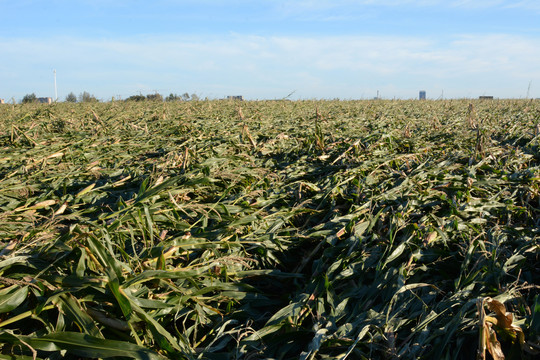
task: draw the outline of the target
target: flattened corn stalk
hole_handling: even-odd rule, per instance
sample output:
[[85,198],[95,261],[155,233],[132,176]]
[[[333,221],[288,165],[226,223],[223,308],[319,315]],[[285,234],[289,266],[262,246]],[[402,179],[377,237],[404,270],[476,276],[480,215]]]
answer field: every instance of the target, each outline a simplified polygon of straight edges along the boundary
[[[120,102],[97,104],[14,105],[0,108],[0,236],[0,356],[23,355],[44,359],[51,351],[77,359],[121,356],[139,359],[184,358],[230,358],[337,359],[398,357],[405,358],[464,358],[488,345],[477,335],[479,318],[485,315],[475,307],[477,300],[489,298],[504,304],[523,333],[522,358],[534,358],[540,333],[538,224],[540,204],[538,134],[538,101],[304,101],[244,102],[240,109],[235,102],[217,101],[165,103]],[[500,352],[508,351],[516,342],[501,340]]]

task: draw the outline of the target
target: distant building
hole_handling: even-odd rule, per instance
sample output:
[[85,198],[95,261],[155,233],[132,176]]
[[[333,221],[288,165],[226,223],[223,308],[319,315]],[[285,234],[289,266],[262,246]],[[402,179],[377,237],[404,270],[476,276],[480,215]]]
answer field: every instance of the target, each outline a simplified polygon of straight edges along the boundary
[[52,98],[50,97],[39,97],[41,98],[37,98],[37,102],[40,103],[48,104],[52,104]]
[[4,102],[5,104],[4,99],[0,99],[0,104],[4,104]]
[[244,100],[243,96],[239,95],[237,96],[227,96],[227,100],[237,100],[242,101]]
[[479,99],[482,100],[492,100],[495,98],[492,96],[479,96]]
[[419,92],[419,100],[426,100],[426,91],[422,90],[420,91]]

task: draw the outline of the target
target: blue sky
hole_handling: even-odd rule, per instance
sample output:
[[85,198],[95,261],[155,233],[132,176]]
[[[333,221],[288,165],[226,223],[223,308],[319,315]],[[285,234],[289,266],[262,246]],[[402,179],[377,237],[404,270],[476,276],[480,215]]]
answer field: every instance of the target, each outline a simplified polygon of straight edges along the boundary
[[278,0],[181,1],[165,0],[143,1],[106,0],[82,1],[60,1],[0,0],[0,98],[20,100],[24,95],[32,92],[39,96],[54,96],[53,69],[57,70],[58,99],[62,101],[69,92],[79,93],[87,91],[104,100],[138,94],[195,93],[203,98],[221,98],[228,95],[243,95],[249,99],[269,99],[282,98],[293,92],[292,99],[365,99],[374,97],[378,91],[383,98],[417,98],[419,90],[426,90],[429,98],[457,98],[487,95],[504,98],[540,97],[540,1],[468,0],[379,0],[288,1]]

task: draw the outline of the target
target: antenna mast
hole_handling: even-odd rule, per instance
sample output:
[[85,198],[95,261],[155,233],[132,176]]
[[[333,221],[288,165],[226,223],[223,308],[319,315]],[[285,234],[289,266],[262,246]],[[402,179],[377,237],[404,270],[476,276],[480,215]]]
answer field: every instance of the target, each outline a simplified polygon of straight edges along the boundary
[[57,91],[56,73],[56,71],[54,68],[54,81],[55,97],[55,102],[56,102],[58,98]]

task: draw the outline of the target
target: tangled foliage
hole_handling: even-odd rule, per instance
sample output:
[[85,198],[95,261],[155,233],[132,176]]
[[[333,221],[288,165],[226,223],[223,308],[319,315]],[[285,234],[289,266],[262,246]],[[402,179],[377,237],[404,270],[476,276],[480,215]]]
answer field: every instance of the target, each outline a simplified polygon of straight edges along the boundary
[[[406,101],[130,102],[0,106],[0,359],[13,356],[47,358],[248,359],[470,358],[482,343],[517,359],[537,356],[540,332],[539,267],[540,190],[539,145],[540,101]],[[495,324],[504,311],[513,315],[506,328]],[[500,349],[478,336],[498,334]],[[504,310],[491,317],[483,304]]]

